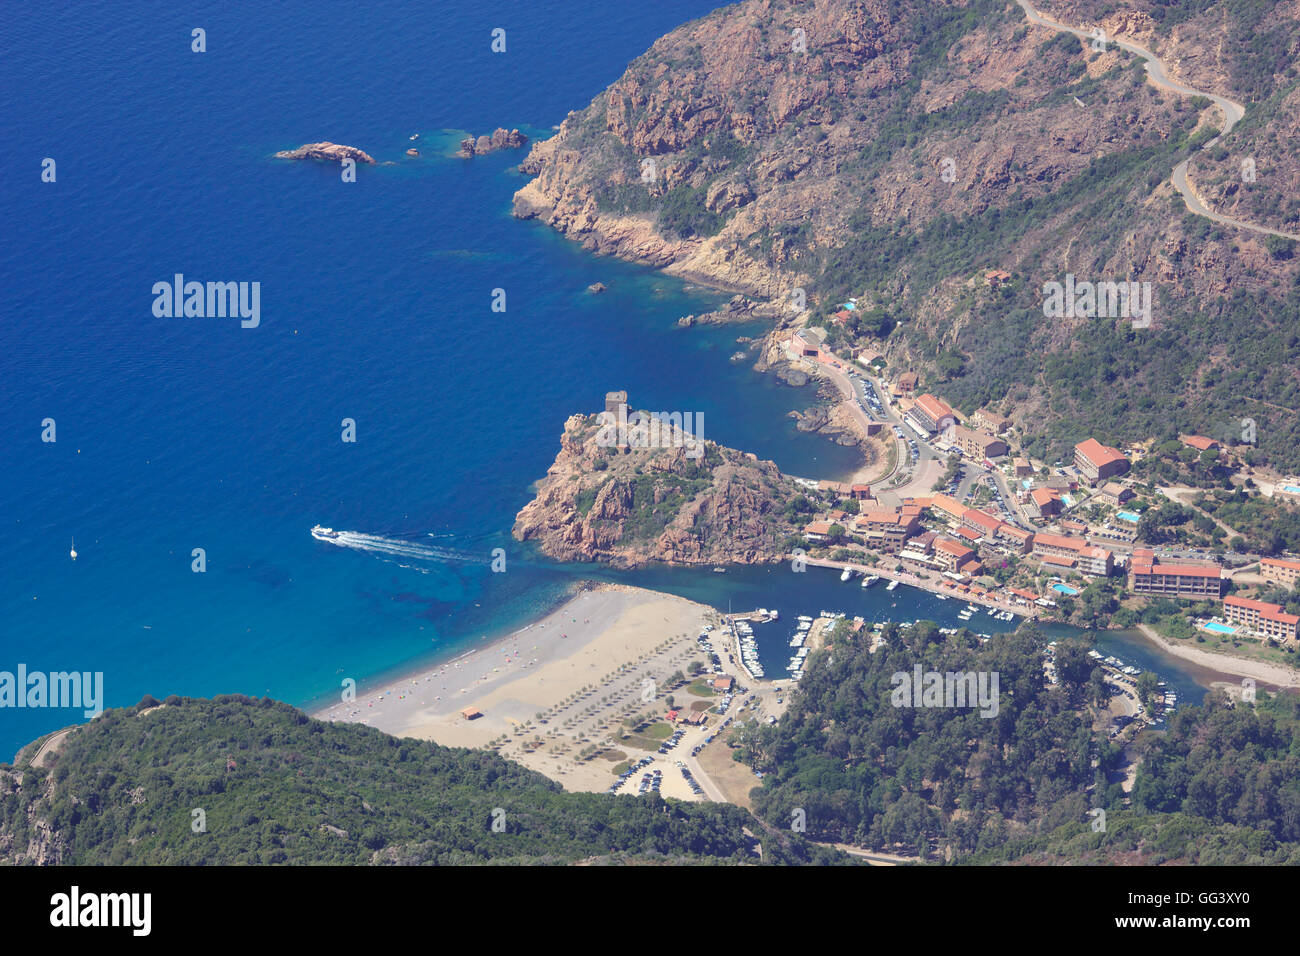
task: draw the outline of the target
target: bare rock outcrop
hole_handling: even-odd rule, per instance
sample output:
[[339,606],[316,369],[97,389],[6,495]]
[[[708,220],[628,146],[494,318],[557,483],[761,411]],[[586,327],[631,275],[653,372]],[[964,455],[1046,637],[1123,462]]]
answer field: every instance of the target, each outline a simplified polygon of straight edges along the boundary
[[309,159],[340,162],[346,159],[351,159],[358,163],[375,164],[376,160],[364,151],[355,147],[327,142],[304,144],[296,149],[277,152],[274,157],[283,159],[300,160]]
[[512,534],[520,541],[535,541],[543,553],[560,560],[605,562],[624,569],[656,562],[679,564],[761,563],[779,561],[785,553],[785,538],[798,530],[783,509],[801,488],[769,462],[694,436],[670,421],[636,430],[637,413],[630,413],[626,445],[619,447],[616,420],[609,412],[598,415],[574,415],[566,422],[557,457],[537,489],[536,497],[517,514]]
[[462,158],[469,158],[502,149],[522,148],[528,142],[528,138],[517,129],[507,130],[503,128],[498,128],[490,135],[485,134],[477,137],[469,136],[461,141],[459,150],[456,155]]

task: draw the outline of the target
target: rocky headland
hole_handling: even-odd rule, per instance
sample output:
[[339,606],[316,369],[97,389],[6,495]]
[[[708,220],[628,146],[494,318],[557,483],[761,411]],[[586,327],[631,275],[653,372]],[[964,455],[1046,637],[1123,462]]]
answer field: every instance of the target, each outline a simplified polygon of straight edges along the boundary
[[798,531],[797,517],[784,510],[804,489],[770,462],[704,439],[698,443],[682,429],[666,424],[661,428],[656,448],[611,445],[611,416],[578,414],[566,420],[557,458],[537,487],[535,498],[517,514],[512,534],[520,541],[535,541],[543,553],[558,560],[601,562],[628,569],[654,562],[687,565],[776,562],[787,552],[786,537]]

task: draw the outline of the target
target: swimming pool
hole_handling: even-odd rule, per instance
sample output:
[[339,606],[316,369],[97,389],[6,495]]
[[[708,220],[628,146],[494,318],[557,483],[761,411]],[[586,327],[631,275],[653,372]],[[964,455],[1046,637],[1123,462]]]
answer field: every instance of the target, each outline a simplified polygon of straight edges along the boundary
[[1065,595],[1073,596],[1079,594],[1079,590],[1059,583],[1052,585],[1053,590]]
[[1281,486],[1283,491],[1289,494],[1300,496],[1300,486],[1290,485]]
[[1117,511],[1116,515],[1123,520],[1133,523],[1137,523],[1140,519],[1139,515],[1135,513],[1127,511]]
[[1210,621],[1203,625],[1204,629],[1215,633],[1230,634],[1235,634],[1236,629],[1230,626],[1213,621]]

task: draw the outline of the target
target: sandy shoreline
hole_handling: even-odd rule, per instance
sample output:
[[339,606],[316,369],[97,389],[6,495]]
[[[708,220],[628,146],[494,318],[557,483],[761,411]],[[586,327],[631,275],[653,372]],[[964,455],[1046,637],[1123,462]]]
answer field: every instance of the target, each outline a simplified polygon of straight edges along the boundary
[[1263,661],[1254,661],[1216,653],[1168,641],[1146,624],[1138,624],[1137,629],[1144,637],[1169,654],[1225,676],[1246,677],[1276,688],[1300,688],[1300,672],[1275,664]]
[[[448,746],[482,747],[587,686],[599,684],[620,668],[644,657],[667,639],[685,635],[692,643],[706,619],[717,614],[712,608],[659,592],[619,585],[601,584],[580,591],[542,619],[450,661],[396,678],[347,702],[338,702],[312,712],[319,719],[364,723],[394,735],[431,739]],[[483,716],[468,721],[461,713],[467,706],[479,709]]]
[[[389,733],[398,733],[411,723],[414,715],[425,708],[434,713],[452,713],[474,704],[478,696],[505,681],[512,680],[556,656],[570,639],[579,647],[599,632],[588,625],[574,620],[576,613],[568,615],[569,629],[562,628],[567,610],[585,605],[581,598],[624,590],[616,585],[596,583],[585,585],[544,616],[504,636],[497,636],[436,665],[422,665],[383,682],[376,689],[358,690],[356,700],[319,706],[310,712],[315,718],[368,724]],[[597,603],[606,608],[608,599]]]

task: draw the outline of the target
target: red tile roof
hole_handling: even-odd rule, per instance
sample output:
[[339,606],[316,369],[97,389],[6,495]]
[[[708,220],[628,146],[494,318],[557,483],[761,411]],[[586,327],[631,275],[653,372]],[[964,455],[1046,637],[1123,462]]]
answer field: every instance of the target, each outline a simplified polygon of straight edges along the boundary
[[915,404],[921,408],[930,418],[936,422],[947,416],[953,416],[953,410],[941,400],[930,394],[926,393],[917,398]]
[[965,505],[950,496],[940,494],[931,497],[929,506],[938,508],[954,517],[961,518],[967,509]]
[[1279,567],[1300,571],[1300,561],[1282,559],[1266,558],[1262,558],[1260,564],[1265,565]]
[[963,520],[969,524],[985,529],[985,531],[991,533],[996,531],[1003,522],[978,509],[968,508],[962,515]]
[[1075,445],[1077,451],[1097,468],[1119,461],[1127,461],[1124,455],[1114,448],[1103,445],[1095,439],[1090,438]]
[[1224,598],[1224,606],[1236,606],[1257,611],[1265,618],[1289,624],[1300,623],[1300,616],[1292,615],[1285,613],[1281,605],[1241,597],[1234,595],[1229,595]]
[[935,542],[936,549],[941,550],[956,557],[962,557],[975,554],[971,549],[955,541],[948,539],[940,539]]
[[1204,436],[1196,435],[1181,435],[1179,438],[1180,442],[1197,449],[1201,450],[1205,450],[1217,448],[1219,443],[1212,439]]
[[1035,548],[1040,545],[1071,550],[1077,552],[1083,551],[1087,546],[1087,542],[1083,539],[1046,533],[1036,533],[1035,538]]
[[1135,573],[1150,574],[1162,574],[1176,576],[1203,577],[1221,577],[1221,569],[1216,566],[1200,566],[1153,564],[1135,561],[1132,565],[1132,569]]
[[1047,488],[1034,488],[1031,492],[1031,498],[1038,507],[1042,507],[1054,500],[1059,501],[1061,496],[1057,491]]

